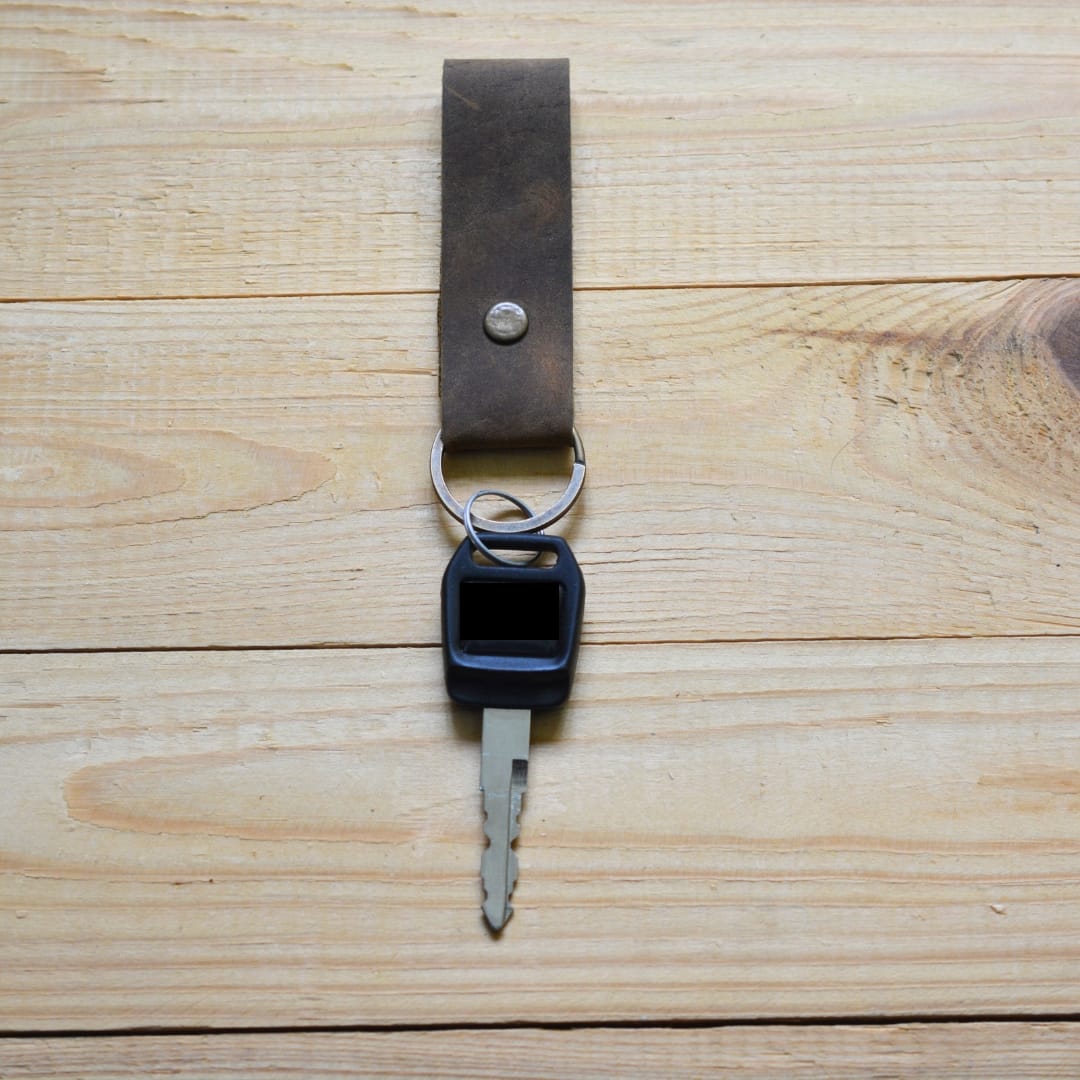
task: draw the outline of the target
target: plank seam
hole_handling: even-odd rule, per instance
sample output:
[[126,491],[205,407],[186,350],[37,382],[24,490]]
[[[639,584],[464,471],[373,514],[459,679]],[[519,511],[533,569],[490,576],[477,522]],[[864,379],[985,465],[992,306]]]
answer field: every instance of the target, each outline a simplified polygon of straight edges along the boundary
[[1051,1024],[1080,1024],[1080,1012],[1069,1012],[942,1014],[901,1014],[726,1018],[722,1019],[678,1018],[652,1021],[618,1020],[595,1022],[552,1021],[546,1022],[511,1021],[414,1024],[260,1026],[217,1027],[191,1026],[156,1026],[91,1029],[24,1029],[0,1032],[0,1042],[33,1039],[180,1037],[311,1034],[401,1034],[425,1032],[490,1031],[510,1030],[516,1031],[693,1030],[741,1028],[797,1028],[938,1026],[989,1024],[1014,1025]]
[[[1031,273],[1004,273],[996,275],[864,278],[819,280],[700,282],[682,282],[658,284],[623,284],[578,286],[574,288],[574,293],[687,291],[706,290],[816,288],[904,285],[973,284],[1009,281],[1080,279],[1080,271]],[[0,305],[132,302],[195,302],[218,301],[429,296],[438,296],[438,290],[432,289],[398,290],[289,291],[267,293],[172,294],[152,295],[119,294],[107,295],[21,297],[0,297]]]
[[[1059,633],[1020,633],[957,635],[900,635],[760,638],[666,639],[635,641],[583,641],[582,645],[590,648],[725,645],[762,645],[850,643],[928,642],[1030,640],[1080,640],[1080,631],[1067,631]],[[361,651],[396,649],[440,649],[441,642],[407,642],[403,643],[329,643],[147,646],[32,648],[0,648],[0,657],[18,656],[186,653]]]

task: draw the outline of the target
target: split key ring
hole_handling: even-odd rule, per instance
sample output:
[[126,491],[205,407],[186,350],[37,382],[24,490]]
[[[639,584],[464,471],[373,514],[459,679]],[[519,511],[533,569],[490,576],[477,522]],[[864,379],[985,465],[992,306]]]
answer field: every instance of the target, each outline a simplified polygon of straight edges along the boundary
[[[475,527],[486,532],[508,534],[538,532],[562,518],[574,505],[584,485],[586,468],[584,448],[579,434],[575,428],[572,433],[574,460],[571,476],[562,494],[556,502],[539,513],[533,514],[526,508],[522,509],[530,515],[523,520],[507,522],[476,516],[471,519]],[[467,510],[451,493],[443,475],[444,446],[441,429],[436,435],[430,455],[430,470],[433,486],[444,508],[457,520],[463,524],[467,524]],[[510,499],[516,506],[523,507],[516,499]]]

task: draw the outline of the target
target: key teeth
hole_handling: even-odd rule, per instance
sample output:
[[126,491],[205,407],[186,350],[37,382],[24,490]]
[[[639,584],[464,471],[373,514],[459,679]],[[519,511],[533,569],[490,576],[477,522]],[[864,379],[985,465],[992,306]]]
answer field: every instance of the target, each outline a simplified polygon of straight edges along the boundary
[[519,872],[519,863],[515,853],[510,850],[507,862],[507,885],[505,896],[500,898],[496,888],[494,892],[487,887],[490,873],[490,862],[489,853],[493,850],[489,845],[482,857],[482,883],[484,887],[485,899],[483,906],[484,915],[493,930],[500,931],[507,923],[514,910],[510,903],[510,899],[517,881]]
[[510,899],[519,877],[519,860],[511,845],[520,835],[520,815],[523,792],[518,791],[511,793],[509,828],[506,853],[506,884],[505,895],[500,898],[497,889],[491,889],[488,884],[493,875],[498,876],[498,866],[492,866],[493,859],[497,859],[494,832],[499,833],[499,821],[494,817],[488,798],[484,798],[484,833],[489,843],[481,857],[481,878],[485,899],[482,909],[486,919],[494,931],[501,931],[513,913]]

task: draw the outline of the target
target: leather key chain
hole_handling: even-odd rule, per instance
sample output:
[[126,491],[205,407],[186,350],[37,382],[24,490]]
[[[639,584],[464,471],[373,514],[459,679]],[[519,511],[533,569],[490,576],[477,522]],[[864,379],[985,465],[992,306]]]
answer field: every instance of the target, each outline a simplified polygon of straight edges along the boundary
[[[571,508],[585,481],[584,449],[573,423],[573,327],[569,64],[567,60],[446,60],[444,67],[442,131],[442,243],[439,324],[442,427],[431,449],[432,482],[443,505],[468,533],[447,567],[442,584],[442,635],[447,691],[454,701],[483,709],[481,784],[488,842],[481,864],[484,915],[493,931],[500,931],[513,911],[509,902],[518,874],[514,847],[526,785],[532,710],[561,706],[571,691],[586,595],[582,573],[565,539],[541,534]],[[537,513],[513,494],[482,488],[461,505],[442,477],[444,451],[520,449],[573,446],[574,461],[567,489],[554,504]],[[509,522],[478,516],[473,505],[483,496],[497,496],[514,505],[524,517]],[[506,557],[516,551],[528,559]]]

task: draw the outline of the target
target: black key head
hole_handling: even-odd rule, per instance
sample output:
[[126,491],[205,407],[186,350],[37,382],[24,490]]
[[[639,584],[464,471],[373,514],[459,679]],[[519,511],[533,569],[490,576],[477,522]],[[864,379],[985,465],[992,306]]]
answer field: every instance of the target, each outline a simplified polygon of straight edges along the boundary
[[450,560],[442,582],[442,628],[445,676],[448,693],[455,702],[480,708],[514,708],[534,710],[557,707],[570,695],[581,631],[585,591],[583,575],[566,541],[556,535],[479,533],[481,541],[494,549],[554,554],[555,565],[514,567],[475,562],[472,541],[465,539]]

